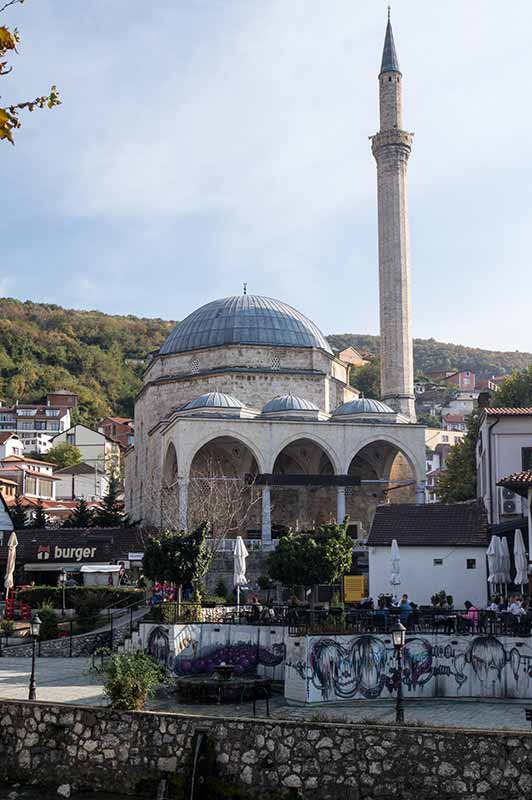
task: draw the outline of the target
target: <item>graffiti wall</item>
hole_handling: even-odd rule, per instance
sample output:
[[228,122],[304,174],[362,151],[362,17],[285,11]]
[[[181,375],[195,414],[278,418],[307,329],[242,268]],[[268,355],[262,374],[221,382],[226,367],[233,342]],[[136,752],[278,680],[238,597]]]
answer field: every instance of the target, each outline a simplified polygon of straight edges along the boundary
[[284,680],[287,630],[282,627],[235,625],[218,625],[214,623],[167,625],[142,623],[140,627],[140,643],[143,648],[177,675],[194,674],[208,674],[214,672],[214,667],[222,663],[235,665],[235,674],[243,674],[254,671],[273,680]]
[[[402,680],[405,697],[469,697],[532,698],[532,643],[515,637],[431,635],[416,635],[407,638],[403,654]],[[294,701],[311,703],[368,700],[390,697],[395,691],[398,679],[397,666],[391,638],[385,635],[364,634],[355,636],[324,636],[289,638],[286,663],[285,697]]]

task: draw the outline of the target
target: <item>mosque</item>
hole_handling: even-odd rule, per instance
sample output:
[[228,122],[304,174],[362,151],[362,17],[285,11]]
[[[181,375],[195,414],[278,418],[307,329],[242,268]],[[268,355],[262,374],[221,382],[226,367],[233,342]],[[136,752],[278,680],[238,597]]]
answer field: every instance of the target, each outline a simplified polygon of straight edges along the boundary
[[192,528],[210,514],[227,535],[241,534],[261,539],[266,549],[277,535],[289,528],[305,530],[348,515],[355,535],[366,536],[377,505],[390,502],[425,502],[425,443],[423,426],[416,424],[414,399],[407,199],[407,167],[413,136],[402,128],[402,80],[391,25],[388,19],[379,80],[380,131],[372,137],[372,151],[377,163],[381,366],[382,401],[363,398],[349,382],[349,364],[335,356],[320,329],[300,312],[280,300],[246,294],[215,300],[194,311],[172,331],[148,365],[135,406],[135,444],[126,455],[125,500],[130,519],[159,527]]

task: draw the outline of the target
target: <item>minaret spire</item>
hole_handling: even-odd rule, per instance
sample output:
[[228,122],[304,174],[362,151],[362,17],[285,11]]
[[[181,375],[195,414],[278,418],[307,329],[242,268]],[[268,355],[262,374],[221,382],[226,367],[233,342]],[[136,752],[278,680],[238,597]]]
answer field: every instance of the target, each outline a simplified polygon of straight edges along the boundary
[[388,18],[379,80],[380,130],[372,139],[372,150],[377,163],[378,195],[380,321],[381,367],[381,389],[382,399],[414,423],[416,418],[413,384],[413,351],[411,327],[411,302],[407,186],[407,167],[412,145],[412,134],[403,130],[402,109],[402,80],[388,8]]

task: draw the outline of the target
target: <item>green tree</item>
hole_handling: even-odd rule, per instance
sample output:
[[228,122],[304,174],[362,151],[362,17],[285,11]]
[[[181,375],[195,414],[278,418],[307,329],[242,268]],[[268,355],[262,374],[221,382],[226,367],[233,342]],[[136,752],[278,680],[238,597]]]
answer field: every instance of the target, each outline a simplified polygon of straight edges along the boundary
[[32,522],[30,527],[37,529],[44,529],[48,527],[48,517],[44,509],[43,503],[40,498],[37,503],[36,509],[33,516]]
[[307,588],[322,584],[336,583],[350,569],[352,561],[352,541],[347,532],[347,519],[341,524],[333,523],[321,526],[315,533],[288,534],[280,539],[277,547],[268,560],[268,571],[271,578],[289,587],[302,586]]
[[84,498],[80,498],[71,515],[64,522],[63,527],[68,528],[86,528],[91,527],[94,521],[94,512],[88,505]]
[[502,382],[500,389],[492,397],[491,405],[497,407],[520,408],[528,408],[532,407],[532,366],[522,371],[515,371],[512,375]]
[[480,424],[480,414],[476,413],[467,418],[467,432],[462,440],[453,446],[446,461],[445,468],[440,474],[437,481],[437,493],[443,503],[451,503],[464,501],[476,498],[476,446]]
[[[0,140],[5,139],[14,144],[13,137],[13,130],[20,127],[19,112],[26,109],[31,112],[36,108],[53,107],[60,104],[59,95],[56,86],[52,86],[48,95],[35,98],[35,100],[16,103],[0,109]],[[17,45],[20,39],[17,29],[11,30],[5,26],[0,26],[0,77],[10,74],[13,68],[4,60],[8,55],[16,51]],[[9,7],[24,2],[24,0],[7,0],[0,9],[1,13]]]
[[19,494],[17,494],[15,500],[15,504],[10,513],[11,519],[15,530],[19,530],[28,527],[28,522],[27,507],[23,505]]
[[67,467],[72,466],[81,462],[82,455],[79,449],[74,445],[66,443],[61,443],[51,448],[49,452],[46,455],[46,460],[56,465],[57,469],[61,469]]
[[127,516],[123,511],[123,504],[118,498],[120,491],[120,485],[116,476],[112,475],[109,481],[108,490],[102,501],[102,507],[97,510],[94,516],[94,525],[100,527],[123,527],[127,525]]
[[352,367],[350,371],[350,384],[361,392],[364,397],[375,399],[379,399],[381,395],[380,374],[380,360],[376,358],[368,363],[359,367]]
[[206,543],[205,528],[202,527],[191,533],[184,531],[166,531],[148,540],[145,547],[143,563],[143,574],[149,579],[155,581],[167,581],[180,587],[189,583],[197,586],[208,570],[212,559],[212,554]]

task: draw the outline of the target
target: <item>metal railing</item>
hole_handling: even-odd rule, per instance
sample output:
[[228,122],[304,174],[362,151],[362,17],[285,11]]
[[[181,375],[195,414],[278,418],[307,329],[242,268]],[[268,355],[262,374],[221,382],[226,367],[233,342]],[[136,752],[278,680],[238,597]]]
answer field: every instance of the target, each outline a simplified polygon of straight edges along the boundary
[[237,606],[201,607],[195,603],[166,603],[154,606],[144,620],[161,624],[212,623],[219,625],[243,625],[286,626],[290,636],[315,635],[389,634],[399,620],[404,624],[409,634],[440,634],[508,636],[527,637],[532,636],[532,614],[514,615],[507,611],[499,612],[480,610],[471,616],[466,609],[443,609],[423,607],[414,610],[407,615],[397,608],[368,610],[350,607],[316,607],[250,604]]

